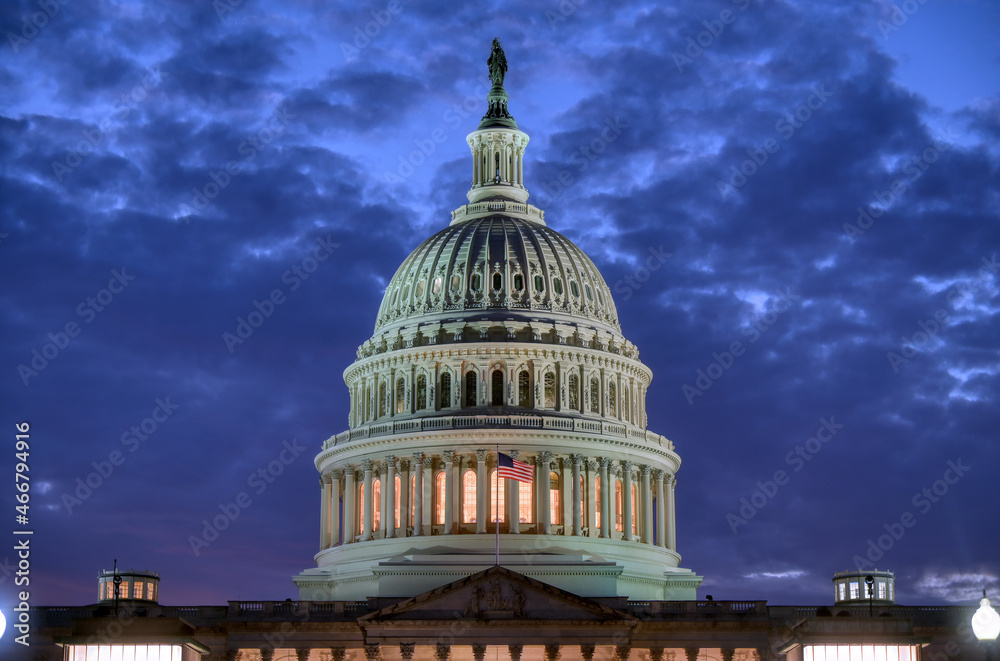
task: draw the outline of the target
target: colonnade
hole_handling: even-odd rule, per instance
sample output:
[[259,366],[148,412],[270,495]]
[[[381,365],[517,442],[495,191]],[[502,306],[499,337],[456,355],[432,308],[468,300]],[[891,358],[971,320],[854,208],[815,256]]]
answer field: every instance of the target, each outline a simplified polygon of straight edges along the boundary
[[[370,459],[329,470],[321,477],[321,550],[376,539],[413,536],[494,533],[498,524],[502,533],[558,535],[632,541],[676,550],[675,476],[662,469],[631,461],[571,454],[558,456],[546,450],[520,460],[535,466],[531,485],[504,478],[496,485],[496,451],[481,449],[462,452],[445,450],[434,453],[415,452],[411,457],[386,456],[380,462]],[[516,449],[506,453],[518,458]]]
[[[597,658],[613,661],[627,661],[631,658],[648,659],[652,661],[695,661],[706,652],[708,657],[729,661],[775,661],[776,656],[769,647],[746,648],[724,647],[707,648],[692,646],[674,649],[662,647],[635,647],[629,644],[598,645],[589,643],[577,644],[544,644],[544,661],[576,659],[583,661],[592,661]],[[363,652],[364,661],[381,661],[387,658],[399,658],[403,661],[412,661],[417,651],[418,644],[405,642],[397,645],[373,643],[365,644],[362,649],[351,650],[344,647],[332,647],[318,648],[304,647],[294,648],[296,661],[311,661],[311,653],[318,652],[320,658],[332,661],[360,661]],[[490,648],[507,647],[505,656],[508,661],[521,661],[525,646],[521,644],[510,644],[503,646],[476,644],[468,645],[437,643],[432,646],[434,661],[451,661],[456,656],[468,658],[470,650],[473,661],[485,661],[489,650],[491,659],[495,658],[495,651]],[[249,661],[258,657],[261,661],[276,661],[275,649],[269,645],[254,649],[226,649],[223,658],[227,661]],[[424,658],[427,654],[418,654]]]

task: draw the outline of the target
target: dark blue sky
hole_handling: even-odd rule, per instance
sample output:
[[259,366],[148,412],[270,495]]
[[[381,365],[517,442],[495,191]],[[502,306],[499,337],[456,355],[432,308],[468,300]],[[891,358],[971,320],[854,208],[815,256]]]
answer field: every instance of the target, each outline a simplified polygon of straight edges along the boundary
[[[832,601],[831,577],[882,545],[876,567],[896,570],[899,602],[915,604],[970,602],[981,589],[1000,590],[998,503],[998,272],[1000,268],[1000,7],[991,1],[793,3],[751,0],[673,3],[438,3],[137,3],[70,0],[47,18],[34,2],[6,2],[0,10],[0,292],[3,446],[0,495],[7,529],[14,528],[14,423],[31,422],[32,599],[37,606],[94,602],[97,573],[113,564],[160,571],[164,604],[208,604],[295,596],[290,576],[310,566],[318,544],[319,488],[312,458],[324,439],[346,428],[348,397],[341,375],[370,334],[382,292],[401,260],[464,203],[471,172],[465,139],[485,110],[485,63],[494,35],[506,47],[511,112],[530,137],[524,182],[551,225],[592,256],[614,292],[625,333],[653,372],[649,428],[672,438],[683,460],[678,489],[678,545],[685,565],[707,577],[700,595],[816,605]],[[243,491],[252,501],[209,547],[192,551],[190,537]],[[276,289],[281,291],[268,317],[239,345],[223,340]],[[0,552],[0,608],[13,599],[13,538]],[[78,484],[99,468],[108,474],[89,495]],[[652,272],[643,270],[651,250],[669,253]],[[249,478],[270,465],[281,472],[266,482]]]

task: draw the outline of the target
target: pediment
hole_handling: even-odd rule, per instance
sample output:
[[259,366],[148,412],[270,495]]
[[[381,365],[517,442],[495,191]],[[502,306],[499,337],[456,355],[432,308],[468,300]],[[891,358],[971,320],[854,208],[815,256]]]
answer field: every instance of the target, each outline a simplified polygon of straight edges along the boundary
[[541,582],[500,566],[496,566],[360,617],[359,623],[449,621],[459,618],[483,621],[522,620],[543,620],[547,622],[631,622],[636,619],[627,613]]

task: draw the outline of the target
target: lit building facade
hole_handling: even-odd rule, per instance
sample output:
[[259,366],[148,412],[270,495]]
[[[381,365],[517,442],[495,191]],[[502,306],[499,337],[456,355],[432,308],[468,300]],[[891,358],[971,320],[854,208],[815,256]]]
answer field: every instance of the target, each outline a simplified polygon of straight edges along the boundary
[[[109,573],[101,574],[99,602],[91,607],[34,609],[32,647],[17,651],[33,661],[485,661],[945,661],[983,658],[969,625],[974,608],[915,608],[893,605],[891,572],[877,572],[888,599],[853,599],[863,575],[837,575],[834,606],[770,606],[764,601],[698,601],[695,592],[702,578],[680,566],[674,502],[680,458],[670,440],[646,429],[646,398],[652,375],[622,332],[609,288],[591,260],[569,240],[546,225],[543,211],[527,203],[523,161],[528,139],[509,114],[503,82],[507,59],[494,41],[488,113],[468,139],[473,163],[468,203],[453,211],[450,225],[427,240],[404,261],[387,287],[373,331],[344,375],[350,398],[349,429],[325,441],[315,463],[320,473],[320,543],[314,566],[295,576],[299,601],[234,601],[218,606],[167,607],[157,604],[158,576],[134,571],[126,594],[109,603]],[[497,478],[497,451],[529,464],[531,482]]]

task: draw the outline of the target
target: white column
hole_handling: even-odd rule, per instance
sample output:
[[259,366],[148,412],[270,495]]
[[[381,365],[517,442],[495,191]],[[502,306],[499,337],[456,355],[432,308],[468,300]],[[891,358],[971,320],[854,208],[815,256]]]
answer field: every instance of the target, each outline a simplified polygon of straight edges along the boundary
[[412,524],[410,520],[410,462],[406,459],[401,459],[399,464],[400,468],[400,490],[399,536],[404,537],[408,536],[408,530]]
[[656,469],[654,473],[656,488],[656,508],[657,512],[656,517],[656,541],[658,546],[666,548],[665,529],[664,523],[665,519],[664,482],[664,471]]
[[642,504],[640,515],[642,541],[648,544],[652,544],[652,492],[650,480],[650,468],[647,464],[641,467],[641,480]]
[[421,536],[423,532],[423,460],[424,456],[423,453],[413,453],[413,465],[415,473],[415,479],[414,496],[415,500],[414,509],[414,517],[413,532],[414,536]]
[[560,513],[563,524],[563,535],[568,536],[573,535],[573,503],[571,502],[573,497],[573,490],[571,486],[567,488],[573,478],[573,472],[572,461],[569,457],[559,462],[560,485]]
[[489,488],[488,480],[487,461],[488,451],[483,449],[476,450],[477,466],[476,519],[476,530],[477,534],[485,534],[488,517],[487,502],[487,491]]
[[380,481],[381,486],[379,495],[380,499],[376,505],[379,507],[380,515],[379,530],[374,532],[381,532],[382,538],[386,538],[387,514],[386,500],[387,492],[387,482],[385,478],[385,472],[379,464],[376,468],[376,475]]
[[539,504],[539,522],[541,534],[550,534],[550,515],[551,511],[550,502],[550,474],[549,464],[551,459],[552,453],[547,451],[539,452],[536,462],[537,481],[539,496],[538,500]]
[[397,457],[389,455],[386,461],[387,466],[386,475],[386,484],[384,489],[386,501],[386,514],[384,526],[387,538],[394,538],[396,526],[395,515],[395,480],[397,465]]
[[666,498],[665,514],[668,518],[667,523],[667,531],[666,535],[667,541],[667,547],[672,550],[676,551],[676,529],[675,506],[675,496],[674,492],[676,485],[676,477],[672,475],[667,478],[667,483],[665,484]]
[[422,521],[423,530],[421,534],[432,535],[434,497],[433,492],[434,487],[433,480],[433,458],[426,455],[423,459],[423,478],[422,501],[423,510]]
[[600,534],[596,524],[596,513],[600,506],[597,502],[596,492],[597,472],[597,462],[593,460],[588,460],[586,465],[587,469],[586,480],[586,502],[587,508],[585,521],[586,521],[589,537],[596,537]]
[[627,541],[633,541],[632,528],[631,470],[633,465],[630,461],[622,461],[622,468],[623,504],[623,538]]
[[577,536],[582,535],[582,519],[580,481],[580,471],[583,460],[583,456],[579,454],[574,454],[570,457],[572,464],[572,490],[566,490],[570,493],[573,500],[571,509],[572,515],[572,535]]
[[340,542],[340,527],[341,529],[340,516],[341,511],[340,504],[341,482],[343,472],[338,469],[330,472],[331,486],[331,497],[329,502],[330,512],[330,530],[329,547],[339,546]]
[[610,460],[605,457],[599,457],[598,460],[600,471],[601,497],[600,507],[601,509],[601,515],[600,538],[610,538],[611,521],[612,515],[610,511],[610,504],[614,491],[614,486],[609,479],[609,466]]
[[355,466],[349,465],[345,467],[344,522],[344,544],[354,543],[356,534],[355,529],[355,522],[357,521],[356,502],[356,489]]
[[330,515],[331,493],[332,488],[329,474],[325,474],[320,477],[321,495],[321,514],[320,551],[329,548],[330,532]]
[[444,534],[451,534],[453,529],[454,519],[454,484],[453,473],[454,451],[448,450],[443,452],[445,460],[445,523]]
[[372,540],[373,519],[374,509],[372,493],[373,471],[373,465],[371,460],[367,459],[362,462],[364,473],[364,501],[363,505],[364,509],[362,535],[363,541]]

